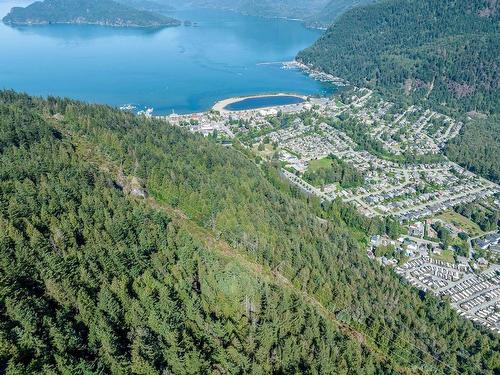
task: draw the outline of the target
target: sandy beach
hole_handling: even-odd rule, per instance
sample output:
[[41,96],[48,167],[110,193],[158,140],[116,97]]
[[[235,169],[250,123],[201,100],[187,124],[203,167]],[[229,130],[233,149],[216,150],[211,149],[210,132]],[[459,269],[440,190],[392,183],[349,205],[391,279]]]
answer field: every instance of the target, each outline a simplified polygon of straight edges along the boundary
[[236,103],[243,100],[257,98],[268,97],[291,96],[303,99],[303,100],[307,100],[306,96],[296,94],[280,93],[275,94],[265,94],[249,96],[239,97],[234,97],[225,99],[218,102],[212,107],[213,110],[221,112],[232,112],[225,108],[231,104]]

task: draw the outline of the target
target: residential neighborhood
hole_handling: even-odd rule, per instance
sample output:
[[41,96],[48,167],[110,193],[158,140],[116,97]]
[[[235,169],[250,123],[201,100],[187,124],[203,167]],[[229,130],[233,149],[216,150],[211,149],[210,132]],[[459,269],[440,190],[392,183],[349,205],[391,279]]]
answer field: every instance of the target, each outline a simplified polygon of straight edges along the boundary
[[[383,266],[393,267],[397,273],[415,287],[450,299],[451,305],[463,316],[500,333],[500,235],[497,227],[494,232],[486,233],[469,220],[454,211],[455,207],[468,204],[493,205],[497,211],[500,186],[477,175],[446,159],[442,152],[445,143],[458,134],[463,124],[445,115],[413,106],[405,108],[378,98],[369,89],[355,89],[341,101],[337,98],[310,98],[298,104],[238,111],[214,110],[204,113],[185,115],[174,114],[161,118],[175,125],[188,128],[192,132],[213,137],[225,143],[238,141],[260,158],[277,161],[281,164],[281,175],[306,194],[327,202],[339,199],[354,206],[367,217],[392,217],[400,222],[407,233],[396,239],[380,236],[372,236],[366,254]],[[357,184],[312,179],[310,175],[319,170],[327,175],[329,167],[334,161],[347,171],[362,178]]]
[[[268,158],[277,158],[288,173],[282,173],[293,183],[301,187],[305,181],[300,181],[313,163],[333,156],[341,160],[365,177],[361,186],[343,188],[336,182],[322,184],[313,188],[317,195],[326,200],[332,200],[338,197],[354,205],[366,216],[394,216],[402,222],[410,222],[442,212],[457,205],[493,196],[500,192],[499,186],[468,171],[439,154],[446,141],[455,136],[463,125],[446,116],[414,106],[397,110],[395,105],[373,96],[373,92],[366,89],[355,89],[352,95],[344,99],[345,103],[340,102],[338,98],[310,98],[302,103],[269,108],[238,111],[216,111],[187,115],[171,115],[162,118],[176,125],[188,127],[192,132],[215,136],[228,141],[237,139],[251,149],[260,144],[263,152],[257,153]],[[343,123],[339,116],[362,125],[368,137],[382,147],[384,155],[377,155],[364,148],[343,129]],[[435,160],[416,163],[402,158],[402,153],[409,153],[416,156],[432,156]],[[292,174],[299,178],[291,178]]]

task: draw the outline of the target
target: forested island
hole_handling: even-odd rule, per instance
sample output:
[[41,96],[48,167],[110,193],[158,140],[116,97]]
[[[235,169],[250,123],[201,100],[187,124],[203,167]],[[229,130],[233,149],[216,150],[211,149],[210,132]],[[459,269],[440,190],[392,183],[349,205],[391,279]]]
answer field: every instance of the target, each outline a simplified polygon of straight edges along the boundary
[[58,24],[80,24],[97,25],[119,27],[146,27],[151,28],[158,27],[179,26],[181,21],[159,14],[148,11],[136,9],[111,0],[46,0],[42,2],[36,2],[25,8],[17,7],[13,8],[8,15],[3,18],[3,22],[10,25],[35,25]]
[[397,225],[388,219],[366,218],[339,201],[321,204],[285,182],[279,175],[279,165],[267,164],[257,166],[244,147],[225,148],[213,141],[158,120],[139,117],[103,106],[52,98],[44,100],[8,91],[0,92],[0,328],[0,372],[7,374],[31,373],[188,374],[214,373],[295,374],[365,373],[370,374],[411,373],[493,374],[500,368],[499,336],[478,328],[430,294],[418,294],[392,272],[367,259],[363,245],[370,234],[387,232],[397,236]]

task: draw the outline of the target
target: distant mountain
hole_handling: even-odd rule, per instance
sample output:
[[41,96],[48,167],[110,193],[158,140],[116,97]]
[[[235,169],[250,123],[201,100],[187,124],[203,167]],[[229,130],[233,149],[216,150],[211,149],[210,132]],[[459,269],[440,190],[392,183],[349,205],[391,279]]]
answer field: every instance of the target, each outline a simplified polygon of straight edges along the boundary
[[54,24],[88,24],[121,27],[155,27],[178,26],[180,22],[172,18],[151,12],[136,9],[111,0],[46,0],[42,2],[36,2],[25,8],[15,7],[10,12],[3,20],[4,23],[12,25],[31,25]]
[[328,26],[341,14],[353,6],[374,1],[375,0],[267,0],[188,0],[184,1],[174,0],[156,0],[159,2],[172,5],[176,7],[201,7],[230,10],[245,14],[266,17],[286,18],[303,20],[308,24],[312,26]]
[[239,6],[238,10],[249,14],[268,17],[279,17],[294,18],[303,20],[308,17],[312,16],[328,4],[329,0],[311,0],[307,1],[299,0],[243,0]]
[[172,12],[176,8],[166,3],[163,3],[159,1],[141,0],[114,0],[119,3],[139,10],[162,13],[163,12]]
[[310,17],[306,18],[306,22],[308,26],[317,27],[326,27],[331,25],[336,19],[347,11],[354,7],[371,3],[375,2],[377,0],[331,0],[321,11],[317,12]]

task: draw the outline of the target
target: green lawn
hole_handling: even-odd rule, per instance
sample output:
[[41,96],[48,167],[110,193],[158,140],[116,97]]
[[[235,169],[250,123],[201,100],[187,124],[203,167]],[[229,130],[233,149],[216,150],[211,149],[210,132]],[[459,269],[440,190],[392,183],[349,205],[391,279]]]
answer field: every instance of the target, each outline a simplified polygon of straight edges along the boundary
[[443,261],[451,263],[455,263],[452,250],[443,250],[441,255],[432,254],[432,258]]
[[333,161],[332,160],[332,159],[326,157],[322,159],[314,160],[310,161],[308,168],[309,171],[315,171],[321,168],[326,168],[331,166]]
[[435,217],[451,224],[452,224],[459,228],[462,228],[469,236],[474,237],[483,234],[483,232],[478,225],[473,222],[469,219],[459,214],[454,211],[447,211]]

